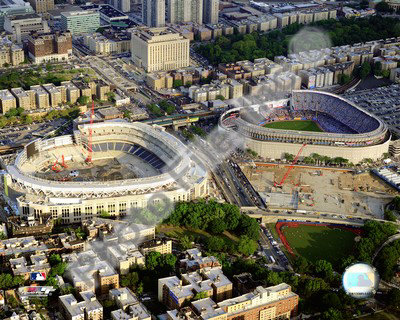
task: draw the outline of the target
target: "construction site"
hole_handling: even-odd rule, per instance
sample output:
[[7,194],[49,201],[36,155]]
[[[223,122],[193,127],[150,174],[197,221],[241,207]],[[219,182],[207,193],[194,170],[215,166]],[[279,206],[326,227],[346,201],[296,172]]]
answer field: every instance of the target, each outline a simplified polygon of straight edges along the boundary
[[397,193],[396,190],[369,172],[356,173],[347,169],[323,168],[318,168],[296,165],[277,165],[265,163],[242,163],[241,168],[255,189],[271,209],[299,210],[301,212],[327,213],[358,217],[371,217],[382,218],[384,213],[384,207],[393,197]]

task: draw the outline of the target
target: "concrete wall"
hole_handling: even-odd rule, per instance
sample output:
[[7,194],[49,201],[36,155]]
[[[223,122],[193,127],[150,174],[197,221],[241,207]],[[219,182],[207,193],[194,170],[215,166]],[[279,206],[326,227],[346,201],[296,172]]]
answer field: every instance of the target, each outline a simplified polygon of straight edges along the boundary
[[[314,153],[331,157],[343,157],[353,163],[357,163],[366,158],[370,158],[375,160],[381,158],[384,153],[388,152],[390,140],[388,140],[382,144],[362,147],[344,147],[338,146],[316,145],[307,145],[302,152],[301,157],[309,156]],[[296,144],[279,142],[265,141],[259,141],[246,138],[246,147],[255,151],[262,157],[274,159],[281,159],[285,153],[288,153],[296,155],[299,151],[301,147],[301,144]]]

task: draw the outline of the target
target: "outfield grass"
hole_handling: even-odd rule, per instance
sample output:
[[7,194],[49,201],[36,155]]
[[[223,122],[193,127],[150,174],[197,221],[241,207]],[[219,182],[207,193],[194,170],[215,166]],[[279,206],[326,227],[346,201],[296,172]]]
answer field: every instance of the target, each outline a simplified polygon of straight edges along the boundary
[[293,120],[291,121],[278,121],[267,123],[263,126],[265,127],[275,129],[293,130],[304,131],[323,132],[323,130],[319,127],[317,123],[311,120]]
[[[162,233],[169,237],[178,239],[184,235],[197,237],[205,240],[213,235],[204,230],[182,227],[175,226],[169,225],[160,225],[156,227],[156,233]],[[225,240],[227,244],[231,244],[234,245],[239,239],[237,236],[225,230],[220,236]]]
[[296,228],[291,228],[287,227],[283,228],[283,232],[288,242],[295,253],[304,257],[308,260],[312,262],[322,259],[326,260],[332,263],[334,267],[338,267],[342,258],[352,254],[354,243],[355,234],[351,232],[343,230],[330,228],[323,226],[308,226],[302,225]]

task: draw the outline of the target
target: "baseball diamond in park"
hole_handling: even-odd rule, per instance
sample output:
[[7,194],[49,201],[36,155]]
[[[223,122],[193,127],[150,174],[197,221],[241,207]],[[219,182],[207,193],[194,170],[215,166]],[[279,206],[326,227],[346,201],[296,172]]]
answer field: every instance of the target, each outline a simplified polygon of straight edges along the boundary
[[385,123],[378,118],[359,107],[355,104],[334,94],[310,90],[294,90],[289,98],[276,101],[268,101],[246,107],[233,108],[226,112],[220,117],[219,124],[220,129],[229,131],[233,130],[244,136],[246,143],[246,147],[256,152],[261,156],[266,158],[279,159],[283,158],[285,153],[297,154],[303,145],[306,145],[301,151],[300,158],[312,155],[314,153],[334,158],[339,156],[356,164],[366,158],[377,159],[381,158],[384,153],[388,152],[390,140],[390,133]]

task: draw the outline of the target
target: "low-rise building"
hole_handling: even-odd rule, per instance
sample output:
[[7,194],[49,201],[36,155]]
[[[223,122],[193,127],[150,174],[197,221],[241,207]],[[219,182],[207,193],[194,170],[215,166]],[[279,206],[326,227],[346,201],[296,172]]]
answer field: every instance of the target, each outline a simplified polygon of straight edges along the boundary
[[221,265],[217,258],[213,256],[209,256],[203,257],[201,251],[196,248],[192,248],[194,249],[190,249],[185,252],[185,258],[180,260],[180,267],[186,270],[187,271],[191,271],[200,270],[206,268],[214,268],[221,267]]
[[103,320],[103,307],[97,299],[94,293],[90,291],[85,291],[78,293],[83,300],[83,301],[78,302],[75,297],[71,294],[64,295],[59,297],[60,302],[62,307],[63,314],[66,320],[81,320],[85,319],[96,320]]
[[172,253],[172,240],[163,238],[164,239],[156,238],[154,239],[143,242],[140,246],[140,250],[143,255],[145,255],[149,253],[150,252],[158,252],[162,254],[168,254]]
[[30,258],[31,262],[30,266],[24,256],[18,258],[10,259],[11,270],[12,270],[14,276],[22,276],[25,280],[25,281],[30,279],[30,274],[33,272],[43,272],[47,274],[50,270],[50,265],[48,262],[47,257],[43,254],[36,255],[31,255]]
[[225,276],[220,268],[207,268],[193,272],[184,274],[182,274],[181,280],[175,276],[164,278],[158,280],[158,300],[170,309],[179,308],[186,302],[194,298],[198,294],[204,294],[209,297],[213,297],[217,301],[221,301],[232,297],[232,284],[229,279]]
[[88,34],[84,35],[84,44],[94,53],[100,55],[108,55],[119,54],[123,53],[130,52],[130,48],[131,38],[130,34],[125,32],[108,32],[102,34],[98,33]]

